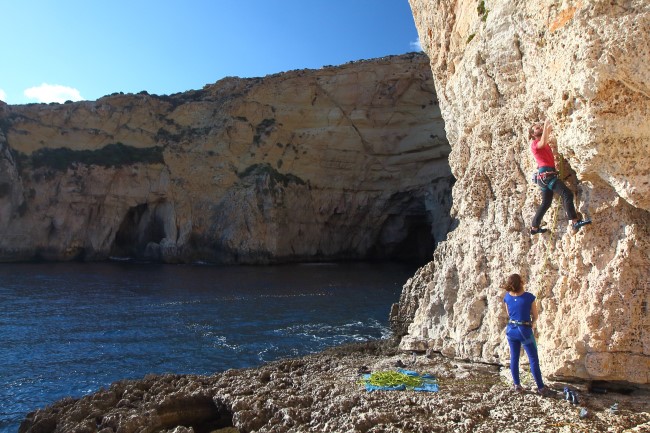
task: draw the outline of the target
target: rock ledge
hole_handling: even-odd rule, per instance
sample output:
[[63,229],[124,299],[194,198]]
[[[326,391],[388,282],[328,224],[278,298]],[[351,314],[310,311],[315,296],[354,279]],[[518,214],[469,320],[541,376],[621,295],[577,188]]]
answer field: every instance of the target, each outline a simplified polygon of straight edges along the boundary
[[[397,352],[388,342],[375,342],[341,347],[301,358],[276,361],[255,369],[231,370],[210,376],[174,375],[148,376],[143,379],[116,382],[108,388],[77,400],[65,399],[28,415],[18,433],[59,433],[68,432],[107,433],[166,432],[170,433],[235,432],[457,432],[502,432],[527,426],[527,431],[590,431],[635,432],[650,431],[650,391],[638,389],[630,394],[588,394],[584,385],[570,384],[580,397],[580,407],[588,410],[588,417],[579,418],[579,408],[563,400],[561,392],[552,398],[543,398],[531,392],[520,395],[511,393],[510,382],[496,366],[453,361],[436,354],[412,356]],[[440,380],[441,392],[384,391],[366,392],[359,380],[358,369],[364,366],[374,371],[394,369],[398,361],[405,363],[408,369],[432,373]],[[609,409],[614,402],[619,402],[619,411],[613,414]],[[556,383],[551,386],[561,390],[565,384]]]

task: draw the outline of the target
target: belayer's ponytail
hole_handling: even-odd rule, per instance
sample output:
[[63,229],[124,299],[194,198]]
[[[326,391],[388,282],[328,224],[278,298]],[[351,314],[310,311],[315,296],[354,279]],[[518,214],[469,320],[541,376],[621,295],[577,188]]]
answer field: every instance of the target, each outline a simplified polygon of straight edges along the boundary
[[516,293],[520,292],[522,289],[522,280],[519,274],[511,274],[506,280],[502,287],[504,289],[511,292]]

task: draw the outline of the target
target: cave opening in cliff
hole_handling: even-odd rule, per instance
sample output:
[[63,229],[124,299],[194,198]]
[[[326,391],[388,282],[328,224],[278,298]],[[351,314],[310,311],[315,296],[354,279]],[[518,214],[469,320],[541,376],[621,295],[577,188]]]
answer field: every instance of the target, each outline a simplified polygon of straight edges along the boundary
[[374,247],[369,252],[370,258],[374,259],[413,263],[420,265],[429,262],[432,258],[437,241],[434,236],[432,217],[427,210],[423,199],[401,195],[395,195],[393,205],[397,211],[393,212],[384,220]]
[[431,223],[428,219],[426,214],[422,215],[408,215],[403,218],[403,230],[405,233],[401,240],[390,244],[381,246],[380,248],[385,248],[391,260],[421,264],[428,263],[432,258],[435,247],[435,240],[431,231]]
[[145,203],[130,208],[121,223],[112,246],[110,256],[121,257],[143,258],[148,244],[153,243],[158,244],[165,236],[165,231],[163,222],[152,210],[149,205]]
[[206,395],[191,396],[179,397],[160,407],[158,413],[161,428],[170,431],[179,427],[191,428],[196,433],[210,433],[220,431],[227,431],[231,432],[239,430],[234,429],[233,414],[223,402],[214,399],[210,396]]

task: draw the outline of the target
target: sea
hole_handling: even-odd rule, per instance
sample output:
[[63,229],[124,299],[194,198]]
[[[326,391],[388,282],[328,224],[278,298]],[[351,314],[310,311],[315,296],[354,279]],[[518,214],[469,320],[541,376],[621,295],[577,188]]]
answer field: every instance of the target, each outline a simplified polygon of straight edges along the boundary
[[211,374],[233,368],[255,367],[277,359],[301,356],[342,344],[385,338],[390,335],[388,320],[391,305],[399,300],[402,286],[416,270],[412,265],[396,263],[331,263],[258,266],[172,265],[124,262],[100,263],[58,263],[0,264],[0,433],[15,433],[28,413],[66,397],[79,398],[121,379],[139,379],[150,373]]

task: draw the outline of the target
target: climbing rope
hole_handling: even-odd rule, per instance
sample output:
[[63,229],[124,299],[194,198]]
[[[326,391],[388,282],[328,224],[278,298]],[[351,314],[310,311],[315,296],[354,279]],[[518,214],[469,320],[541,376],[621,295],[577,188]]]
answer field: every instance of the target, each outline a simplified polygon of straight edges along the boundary
[[380,387],[394,387],[403,385],[407,388],[416,388],[422,386],[425,382],[430,383],[437,383],[440,385],[449,387],[454,386],[487,385],[505,384],[502,378],[494,379],[460,379],[450,378],[446,379],[417,376],[413,376],[394,371],[379,371],[371,374],[366,378],[357,382],[361,384],[368,384]]
[[404,385],[408,388],[413,388],[422,386],[423,382],[423,378],[416,376],[411,376],[403,373],[392,371],[379,371],[371,374],[369,378],[365,381],[371,385],[382,387],[392,387]]
[[504,381],[500,379],[488,380],[490,379],[482,380],[474,380],[452,379],[438,379],[439,384],[445,386],[450,386],[454,385],[458,386],[479,385],[491,385],[502,384],[506,385]]

